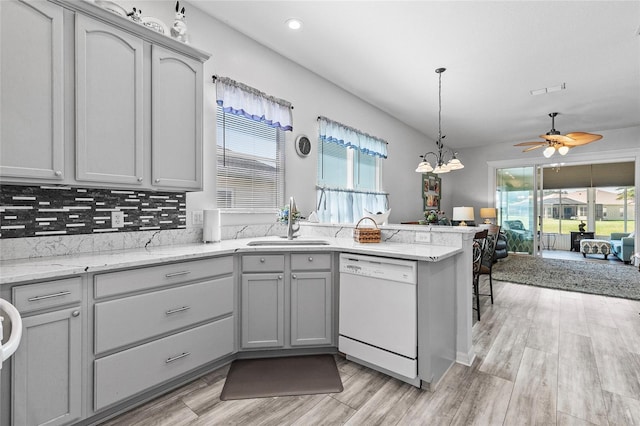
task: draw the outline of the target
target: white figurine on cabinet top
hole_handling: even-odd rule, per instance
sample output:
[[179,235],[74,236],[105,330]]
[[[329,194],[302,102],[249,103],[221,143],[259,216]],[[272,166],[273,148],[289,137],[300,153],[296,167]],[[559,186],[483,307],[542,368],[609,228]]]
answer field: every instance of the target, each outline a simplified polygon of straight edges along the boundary
[[140,9],[136,9],[136,7],[133,7],[132,12],[130,12],[126,15],[131,18],[134,22],[141,23],[142,10]]
[[187,26],[185,22],[185,10],[184,6],[180,11],[179,4],[179,0],[176,3],[176,10],[175,19],[170,31],[172,37],[187,44]]

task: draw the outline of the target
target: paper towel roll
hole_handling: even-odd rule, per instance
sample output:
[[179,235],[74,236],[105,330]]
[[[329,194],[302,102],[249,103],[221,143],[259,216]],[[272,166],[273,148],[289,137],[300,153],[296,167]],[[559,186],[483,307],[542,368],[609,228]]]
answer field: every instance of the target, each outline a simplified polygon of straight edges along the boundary
[[216,209],[211,210],[203,210],[203,240],[205,243],[212,242],[218,242],[221,240],[220,217],[220,210]]

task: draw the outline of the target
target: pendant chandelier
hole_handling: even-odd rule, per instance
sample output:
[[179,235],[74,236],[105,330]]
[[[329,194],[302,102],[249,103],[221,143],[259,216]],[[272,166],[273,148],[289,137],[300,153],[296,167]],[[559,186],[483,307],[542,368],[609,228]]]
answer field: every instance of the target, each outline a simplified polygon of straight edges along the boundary
[[[441,98],[441,77],[446,68],[439,68],[434,71],[439,75],[439,95],[438,99],[439,103],[438,120],[438,137],[436,142],[437,148],[437,152],[428,152],[420,156],[422,159],[415,171],[419,173],[425,173],[432,172],[438,174],[447,173],[453,170],[457,170],[465,167],[457,157],[457,153],[445,148],[444,149],[443,140],[447,135],[442,135],[441,128],[441,109],[442,105]],[[427,158],[431,154],[435,159],[433,166],[427,159]],[[449,157],[448,161],[445,160],[445,156]]]

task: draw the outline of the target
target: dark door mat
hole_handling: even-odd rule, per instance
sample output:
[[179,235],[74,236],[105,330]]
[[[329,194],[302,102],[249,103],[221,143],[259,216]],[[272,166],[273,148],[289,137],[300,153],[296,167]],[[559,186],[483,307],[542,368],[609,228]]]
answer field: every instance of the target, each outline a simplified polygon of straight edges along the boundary
[[308,395],[313,394],[342,392],[343,387],[334,357],[330,355],[311,355],[304,356],[258,359],[233,360],[220,396],[220,400],[228,400],[285,396]]

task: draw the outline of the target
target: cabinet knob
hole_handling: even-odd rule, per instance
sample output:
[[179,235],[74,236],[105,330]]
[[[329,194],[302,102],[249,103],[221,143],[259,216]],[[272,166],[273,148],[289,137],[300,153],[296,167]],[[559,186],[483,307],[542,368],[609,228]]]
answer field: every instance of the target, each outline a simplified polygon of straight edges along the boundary
[[62,176],[62,171],[58,170],[54,172],[54,175],[57,176]]
[[157,180],[156,178],[154,182],[156,183],[159,183],[160,181],[159,177]]
[[292,274],[292,278],[295,279],[297,279],[297,276],[294,274]]
[[73,311],[71,315],[74,317],[78,317],[80,315],[80,311],[78,310],[74,311]]
[[265,263],[265,258],[260,258],[260,262],[263,263]]
[[313,261],[313,257],[308,257],[308,261],[311,262]]
[[282,279],[282,275],[278,275],[278,278],[279,280]]
[[137,180],[138,182],[142,182],[143,181],[143,177],[138,177]]

